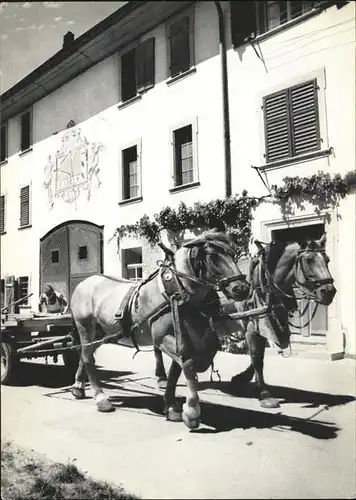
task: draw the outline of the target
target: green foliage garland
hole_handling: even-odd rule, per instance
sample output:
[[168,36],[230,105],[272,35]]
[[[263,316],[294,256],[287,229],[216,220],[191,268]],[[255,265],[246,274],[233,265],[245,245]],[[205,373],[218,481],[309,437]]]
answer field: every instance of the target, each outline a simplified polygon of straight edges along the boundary
[[350,190],[356,183],[356,172],[350,172],[343,178],[337,173],[332,179],[330,174],[321,171],[309,177],[284,177],[282,186],[271,185],[271,195],[258,198],[248,196],[247,191],[243,191],[241,196],[235,195],[225,198],[219,198],[205,203],[201,202],[194,203],[193,207],[188,207],[184,202],[180,203],[177,209],[166,206],[160,212],[153,215],[153,221],[148,215],[144,215],[137,223],[129,225],[122,225],[116,229],[114,235],[117,239],[118,249],[122,238],[131,236],[144,238],[154,247],[160,240],[162,231],[166,230],[173,243],[179,244],[186,230],[190,230],[195,234],[199,234],[203,230],[215,228],[219,230],[229,232],[240,250],[248,251],[248,245],[251,235],[252,211],[267,198],[272,198],[272,202],[280,204],[284,217],[294,213],[294,205],[303,211],[305,201],[310,202],[317,212],[329,207],[336,207],[341,199],[345,197]]
[[344,179],[337,173],[332,179],[329,173],[319,171],[309,177],[284,177],[282,186],[272,185],[271,189],[275,202],[280,204],[284,216],[290,215],[294,214],[294,206],[302,210],[305,210],[305,202],[311,203],[314,207],[317,213],[324,209],[330,207],[334,208],[339,204],[340,198],[344,198],[349,191],[353,182],[351,172],[346,175]]

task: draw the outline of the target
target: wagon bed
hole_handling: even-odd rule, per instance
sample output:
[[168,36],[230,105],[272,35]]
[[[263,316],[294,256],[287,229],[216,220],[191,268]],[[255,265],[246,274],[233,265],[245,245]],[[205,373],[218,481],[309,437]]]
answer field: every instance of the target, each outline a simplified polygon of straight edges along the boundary
[[78,362],[78,354],[76,350],[64,349],[73,346],[74,342],[72,318],[70,314],[19,313],[21,314],[3,314],[1,320],[1,384],[10,384],[16,376],[21,359],[25,359],[52,356],[56,362],[60,353],[63,357],[63,360],[66,367],[72,371],[76,369]]

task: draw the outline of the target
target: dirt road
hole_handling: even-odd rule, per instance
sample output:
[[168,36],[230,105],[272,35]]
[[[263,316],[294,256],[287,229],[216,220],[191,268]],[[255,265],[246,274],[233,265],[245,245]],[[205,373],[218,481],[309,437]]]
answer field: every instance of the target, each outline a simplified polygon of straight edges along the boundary
[[[96,411],[93,400],[73,401],[67,389],[70,382],[64,375],[64,367],[29,364],[23,372],[22,382],[15,387],[2,387],[2,439],[10,439],[20,445],[44,454],[54,460],[65,462],[76,459],[76,464],[95,478],[122,485],[127,491],[149,498],[350,498],[356,494],[355,461],[355,362],[351,360],[331,361],[293,357],[286,359],[267,354],[265,373],[275,396],[281,399],[281,408],[273,410],[261,409],[250,388],[238,397],[228,394],[226,384],[210,384],[208,371],[199,377],[203,412],[202,425],[198,430],[190,431],[181,423],[167,422],[161,414],[162,399],[155,385],[153,353],[141,353],[132,361],[132,349],[104,345],[96,354],[106,389],[117,409],[112,414],[101,414]],[[248,365],[247,357],[218,352],[215,363],[224,383]],[[178,395],[184,395],[184,380],[180,379]]]

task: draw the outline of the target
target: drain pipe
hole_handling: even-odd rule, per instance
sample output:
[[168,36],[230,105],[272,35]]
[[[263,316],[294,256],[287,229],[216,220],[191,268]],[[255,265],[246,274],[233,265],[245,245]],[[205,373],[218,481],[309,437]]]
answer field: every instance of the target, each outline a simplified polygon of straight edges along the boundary
[[218,13],[219,29],[219,44],[221,60],[222,80],[223,106],[224,134],[224,144],[225,166],[225,196],[227,197],[231,195],[231,158],[230,135],[229,99],[228,94],[228,85],[227,62],[225,35],[224,16],[221,5],[219,1],[214,1]]

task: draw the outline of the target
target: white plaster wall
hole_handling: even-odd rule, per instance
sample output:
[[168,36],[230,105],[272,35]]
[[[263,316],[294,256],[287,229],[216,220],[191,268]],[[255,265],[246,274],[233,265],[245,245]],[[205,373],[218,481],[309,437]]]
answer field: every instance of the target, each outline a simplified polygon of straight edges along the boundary
[[[323,85],[319,97],[323,143],[322,148],[333,147],[334,151],[331,156],[270,170],[267,174],[269,185],[282,184],[282,179],[287,176],[308,176],[320,170],[333,174],[338,173],[342,174],[355,169],[355,111],[356,107],[355,92],[355,3],[351,2],[339,10],[335,6],[306,21],[254,45],[265,63],[257,57],[251,45],[245,45],[237,50],[231,49],[228,54],[232,149],[232,170],[233,192],[241,192],[245,187],[251,195],[259,196],[269,194],[251,165],[260,166],[265,163],[263,155],[265,151],[263,129],[262,96],[287,87],[317,72],[324,76],[320,80]],[[350,196],[341,203],[337,213],[332,214],[332,222],[326,225],[328,238],[328,251],[332,254],[331,271],[339,292],[329,310],[329,324],[333,325],[327,339],[330,352],[340,352],[343,348],[342,331],[346,334],[346,351],[355,355],[355,306],[356,301],[355,284],[356,277],[355,258],[356,237],[355,232],[355,196]],[[255,237],[263,238],[263,228],[266,221],[280,220],[282,215],[278,207],[269,203],[264,203],[256,210],[252,228]],[[296,216],[315,214],[312,206],[307,207],[305,212],[296,211]]]
[[[6,193],[7,213],[6,220],[7,234],[1,237],[1,274],[28,275],[32,276],[31,291],[38,296],[39,278],[39,239],[52,228],[65,221],[76,219],[90,221],[104,226],[104,271],[109,274],[121,274],[121,265],[115,240],[110,240],[116,227],[121,224],[136,222],[142,215],[156,212],[166,205],[176,206],[182,199],[188,204],[224,195],[223,143],[222,130],[222,97],[217,14],[213,3],[206,2],[196,5],[194,15],[196,73],[169,86],[165,83],[168,77],[166,29],[163,24],[144,37],[156,36],[156,85],[137,102],[123,109],[118,109],[120,98],[120,58],[115,54],[36,103],[33,108],[33,128],[34,140],[33,151],[21,157],[18,153],[20,138],[19,116],[10,121],[9,161],[1,170],[1,194]],[[53,208],[49,209],[47,192],[44,185],[44,171],[49,155],[55,155],[60,148],[67,124],[72,119],[88,141],[103,144],[104,148],[100,153],[100,188],[94,188],[89,201],[83,193],[73,204],[56,198]],[[198,164],[200,187],[171,194],[169,190],[172,186],[172,146],[170,140],[170,129],[193,120],[198,121]],[[117,205],[121,198],[121,150],[137,141],[142,140],[142,202],[123,206]],[[18,230],[20,185],[32,184],[32,227]],[[157,257],[145,246],[147,265]],[[127,240],[122,247],[136,246],[143,242]]]

